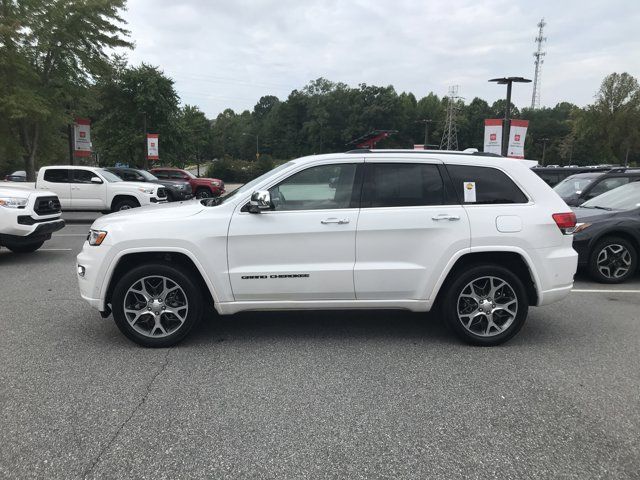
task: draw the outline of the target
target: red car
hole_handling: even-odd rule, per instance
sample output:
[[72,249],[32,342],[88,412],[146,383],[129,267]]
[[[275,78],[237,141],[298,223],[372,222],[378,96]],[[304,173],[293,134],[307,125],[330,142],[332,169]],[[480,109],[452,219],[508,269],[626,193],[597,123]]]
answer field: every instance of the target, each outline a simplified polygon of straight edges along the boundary
[[224,183],[222,180],[210,178],[200,178],[183,169],[168,167],[154,168],[149,170],[152,174],[162,180],[184,181],[189,183],[196,198],[206,198],[220,196],[225,192]]

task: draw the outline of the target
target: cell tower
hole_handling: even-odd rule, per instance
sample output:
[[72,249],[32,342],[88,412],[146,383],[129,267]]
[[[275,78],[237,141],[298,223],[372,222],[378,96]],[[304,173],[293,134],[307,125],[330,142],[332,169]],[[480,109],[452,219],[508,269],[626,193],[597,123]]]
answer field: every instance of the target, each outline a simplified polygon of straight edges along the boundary
[[543,58],[547,53],[542,51],[542,42],[546,42],[547,38],[543,36],[543,30],[546,25],[543,17],[537,25],[539,29],[538,35],[535,39],[537,46],[537,50],[533,54],[535,61],[535,69],[533,85],[533,89],[531,105],[531,109],[540,108],[540,81],[542,64],[545,62]]
[[444,131],[440,146],[440,150],[458,150],[456,119],[457,107],[456,103],[459,98],[458,93],[458,86],[454,85],[449,87],[447,107],[447,113]]

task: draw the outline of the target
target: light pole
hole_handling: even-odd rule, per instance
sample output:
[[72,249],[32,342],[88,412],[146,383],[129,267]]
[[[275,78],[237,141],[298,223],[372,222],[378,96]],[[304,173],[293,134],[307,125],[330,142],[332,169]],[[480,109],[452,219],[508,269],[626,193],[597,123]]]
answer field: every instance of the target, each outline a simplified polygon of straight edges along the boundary
[[420,119],[422,120],[417,120],[416,123],[425,123],[424,142],[424,150],[428,149],[428,130],[429,124],[433,123],[433,119]]
[[539,139],[539,141],[543,142],[543,147],[542,158],[541,162],[543,167],[545,164],[545,160],[546,144],[549,140],[549,138],[545,138],[547,137]]
[[507,85],[507,90],[505,114],[503,129],[502,144],[502,156],[507,156],[508,150],[510,123],[510,115],[512,84],[514,83],[530,83],[532,80],[521,77],[501,77],[488,80],[491,82],[495,82],[500,85]]
[[[259,158],[259,135],[257,134],[255,135],[256,141],[256,160],[260,159]],[[252,136],[252,134],[246,133],[242,133],[243,136]]]

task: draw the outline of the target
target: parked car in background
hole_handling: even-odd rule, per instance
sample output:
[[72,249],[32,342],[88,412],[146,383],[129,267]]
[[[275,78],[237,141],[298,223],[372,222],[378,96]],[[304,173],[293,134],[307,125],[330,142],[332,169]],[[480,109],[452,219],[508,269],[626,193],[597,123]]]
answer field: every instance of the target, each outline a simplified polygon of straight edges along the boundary
[[550,186],[553,187],[568,177],[579,173],[599,171],[603,172],[611,169],[608,167],[600,167],[596,166],[592,167],[587,166],[583,167],[573,166],[564,167],[551,165],[545,167],[535,166],[532,170]]
[[148,182],[162,185],[165,187],[168,201],[179,201],[188,200],[193,197],[190,184],[183,181],[160,179],[151,173],[144,170],[125,167],[108,167],[107,170],[117,175],[122,179],[126,181],[143,182]]
[[3,246],[16,253],[27,253],[32,252],[40,248],[46,240],[50,239],[52,233],[63,228],[65,224],[64,220],[60,219],[61,213],[60,203],[56,195],[52,192],[32,189],[14,188],[0,184],[0,246]]
[[247,310],[318,309],[405,309],[423,313],[439,305],[452,330],[467,343],[496,346],[514,336],[523,327],[530,306],[551,304],[570,294],[578,257],[572,246],[575,213],[530,169],[532,162],[464,153],[393,150],[360,151],[303,157],[280,165],[225,197],[186,202],[163,209],[145,209],[96,219],[76,263],[81,296],[105,317],[113,313],[117,327],[131,340],[146,346],[167,347],[183,339],[211,305],[222,315]]
[[162,180],[170,180],[188,182],[194,195],[198,198],[202,198],[217,197],[225,193],[224,182],[218,179],[197,177],[188,171],[181,169],[169,167],[160,167],[151,169],[150,170],[151,173]]
[[579,266],[587,268],[591,277],[602,283],[621,283],[632,277],[637,270],[640,247],[640,182],[632,182],[609,191],[583,203],[580,207],[573,207],[578,222],[574,234],[574,249],[579,253]]
[[35,186],[39,189],[50,190],[58,196],[63,210],[76,210],[110,212],[119,211],[147,205],[155,205],[167,202],[165,186],[149,183],[124,181],[116,175],[104,169],[96,167],[64,166],[47,166],[40,169]]
[[570,176],[554,187],[554,189],[569,206],[578,206],[589,200],[609,191],[631,182],[635,182],[640,180],[640,169],[622,168],[609,169],[605,172],[593,172],[581,173]]
[[24,171],[17,171],[5,176],[4,180],[6,181],[19,182],[26,182],[26,172]]

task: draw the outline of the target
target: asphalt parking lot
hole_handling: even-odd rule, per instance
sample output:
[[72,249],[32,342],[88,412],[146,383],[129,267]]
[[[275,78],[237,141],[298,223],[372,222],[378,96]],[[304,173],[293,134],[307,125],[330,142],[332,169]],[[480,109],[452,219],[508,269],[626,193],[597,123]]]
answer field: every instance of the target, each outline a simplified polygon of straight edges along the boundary
[[253,313],[207,319],[177,348],[154,350],[141,348],[124,339],[110,319],[104,320],[78,297],[74,263],[89,225],[71,223],[36,253],[20,257],[0,249],[0,478],[21,478],[307,478],[497,478],[636,479],[640,477],[640,280],[614,287],[591,283],[581,276],[571,297],[558,304],[531,310],[527,325],[509,344],[495,348],[477,348],[459,344],[433,315],[396,312]]

